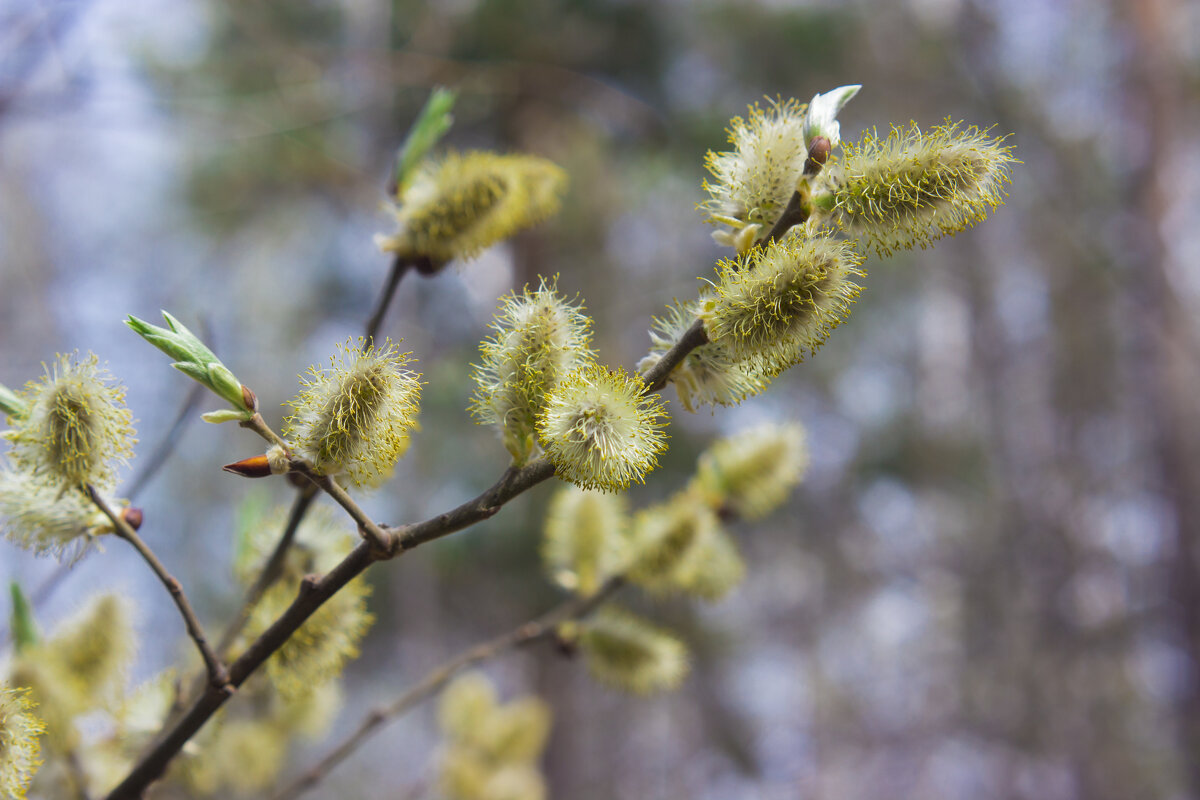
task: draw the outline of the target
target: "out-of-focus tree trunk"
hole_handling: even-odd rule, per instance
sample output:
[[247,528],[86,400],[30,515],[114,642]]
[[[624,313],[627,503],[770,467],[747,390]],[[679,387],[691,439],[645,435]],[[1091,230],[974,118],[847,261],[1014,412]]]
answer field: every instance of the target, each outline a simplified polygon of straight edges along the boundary
[[1175,163],[1183,99],[1178,67],[1172,63],[1168,26],[1181,15],[1173,0],[1126,0],[1123,7],[1133,34],[1129,94],[1123,113],[1137,115],[1146,134],[1145,157],[1131,177],[1130,193],[1133,207],[1141,212],[1140,266],[1129,275],[1134,289],[1140,288],[1142,304],[1139,315],[1143,322],[1153,381],[1147,388],[1164,491],[1173,512],[1177,539],[1170,569],[1170,595],[1179,623],[1180,643],[1189,661],[1177,706],[1180,746],[1190,798],[1200,797],[1200,545],[1200,360],[1192,343],[1191,323],[1170,282],[1168,244],[1162,228],[1171,202],[1168,190]]

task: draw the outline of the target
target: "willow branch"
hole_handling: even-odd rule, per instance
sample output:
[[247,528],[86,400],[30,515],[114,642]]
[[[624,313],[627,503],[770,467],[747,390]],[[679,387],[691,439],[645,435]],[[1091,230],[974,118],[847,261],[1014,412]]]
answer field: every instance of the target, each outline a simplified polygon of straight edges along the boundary
[[[324,577],[304,580],[296,601],[231,664],[228,671],[230,684],[237,688],[314,613],[335,593],[377,561],[394,558],[419,545],[445,536],[494,516],[504,504],[520,494],[550,478],[556,471],[552,463],[543,457],[522,467],[509,467],[495,484],[480,495],[450,511],[422,522],[388,529],[391,544],[385,551],[367,540],[361,543]],[[108,796],[107,800],[138,800],[150,784],[161,776],[170,762],[191,738],[231,696],[230,692],[210,685],[183,716],[163,735],[117,787]],[[662,388],[670,371],[692,350],[708,340],[698,321],[645,377],[650,389]],[[251,420],[243,424],[271,441],[279,439],[256,413]]]
[[172,576],[153,552],[141,539],[133,528],[119,514],[115,513],[93,486],[89,484],[85,486],[85,492],[92,502],[113,523],[115,534],[120,538],[130,543],[140,554],[169,592],[183,618],[188,634],[192,639],[204,662],[208,674],[210,690],[227,695],[229,691],[229,675],[224,665],[211,648],[202,627],[187,598],[179,581]]
[[539,617],[462,653],[426,674],[419,682],[385,706],[373,710],[362,720],[357,729],[303,774],[270,797],[274,800],[290,800],[313,788],[375,732],[438,692],[457,674],[463,670],[508,652],[551,636],[561,623],[585,617],[609,599],[624,583],[624,577],[616,576],[605,582],[596,592],[584,597],[573,597]]

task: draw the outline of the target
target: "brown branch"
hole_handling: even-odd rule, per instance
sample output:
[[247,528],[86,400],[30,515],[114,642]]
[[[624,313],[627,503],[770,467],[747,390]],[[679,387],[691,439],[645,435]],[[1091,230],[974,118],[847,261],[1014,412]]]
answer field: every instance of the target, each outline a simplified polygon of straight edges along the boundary
[[290,463],[290,470],[303,475],[327,494],[344,509],[357,524],[362,537],[378,551],[380,559],[392,557],[395,546],[394,537],[373,521],[337,482],[334,477],[317,473],[306,460],[293,457]]
[[616,576],[606,581],[596,592],[585,597],[573,597],[541,616],[460,654],[428,673],[416,684],[387,705],[371,711],[362,721],[354,732],[295,780],[271,796],[273,800],[291,800],[317,785],[328,773],[356,750],[363,742],[384,725],[402,715],[443,688],[456,674],[467,668],[552,635],[561,623],[586,616],[609,599],[624,583],[624,577]]
[[366,325],[364,336],[364,346],[372,345],[375,337],[378,333],[396,290],[401,280],[410,267],[415,266],[414,262],[406,256],[396,255],[393,260],[387,281],[378,299],[375,309]]
[[152,569],[171,595],[184,621],[188,634],[194,642],[204,662],[208,674],[210,690],[227,695],[231,692],[229,674],[225,666],[212,650],[201,625],[188,600],[179,581],[172,576],[153,552],[141,539],[133,528],[118,514],[113,510],[92,485],[88,484],[83,489],[95,506],[112,522],[116,535],[133,546]]
[[671,372],[694,349],[708,343],[709,339],[703,325],[703,321],[697,319],[692,325],[680,338],[642,377],[647,386],[646,393],[660,390],[665,386]]

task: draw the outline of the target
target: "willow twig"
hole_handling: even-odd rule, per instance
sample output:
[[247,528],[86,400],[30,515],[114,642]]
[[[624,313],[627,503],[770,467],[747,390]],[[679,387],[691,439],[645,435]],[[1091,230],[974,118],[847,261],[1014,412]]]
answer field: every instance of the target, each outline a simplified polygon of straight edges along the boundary
[[230,689],[230,681],[227,669],[211,648],[202,627],[187,598],[179,581],[172,576],[153,552],[141,539],[131,525],[122,517],[114,511],[92,485],[86,484],[85,493],[102,513],[113,523],[115,535],[131,544],[148,564],[171,595],[184,621],[188,634],[194,642],[205,664],[211,689],[227,695]]
[[385,706],[372,710],[360,723],[355,731],[296,779],[271,796],[272,800],[290,800],[313,788],[375,732],[439,691],[457,674],[467,668],[552,635],[561,623],[586,616],[609,599],[624,583],[623,576],[609,578],[596,592],[584,597],[573,597],[539,617],[462,653],[429,672],[411,688]]
[[398,286],[405,273],[416,263],[408,257],[399,254],[394,257],[386,283],[378,299],[375,309],[367,322],[364,334],[364,346],[371,346],[378,332]]

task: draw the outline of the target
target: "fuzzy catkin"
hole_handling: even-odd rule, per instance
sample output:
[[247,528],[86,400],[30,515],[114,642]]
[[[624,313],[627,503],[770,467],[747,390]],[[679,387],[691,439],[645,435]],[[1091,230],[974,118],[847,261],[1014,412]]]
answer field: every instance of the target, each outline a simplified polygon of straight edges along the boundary
[[846,144],[844,156],[822,173],[821,181],[813,190],[818,208],[825,207],[832,222],[850,236],[860,238],[882,255],[920,245],[923,249],[942,236],[955,234],[981,221],[1004,201],[1010,166],[1016,162],[1011,145],[1005,144],[1005,137],[990,137],[988,131],[948,121],[925,132],[912,122],[908,128],[896,127],[883,139],[869,131],[858,144]]

